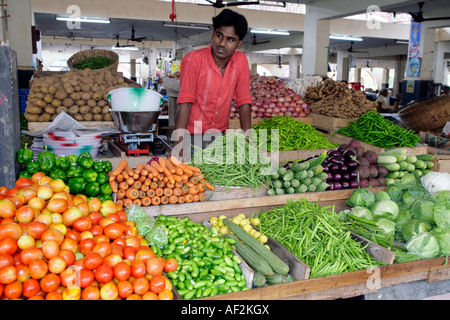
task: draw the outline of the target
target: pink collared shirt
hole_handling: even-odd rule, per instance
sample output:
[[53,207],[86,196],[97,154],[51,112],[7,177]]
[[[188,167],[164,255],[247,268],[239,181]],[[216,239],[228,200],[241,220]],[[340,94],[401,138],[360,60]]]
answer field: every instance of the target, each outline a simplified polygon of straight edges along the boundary
[[229,118],[232,100],[234,99],[237,107],[246,104],[252,104],[252,99],[250,93],[250,86],[249,71],[247,59],[244,53],[236,51],[230,59],[228,63],[223,77],[212,57],[212,45],[207,48],[192,51],[185,56],[181,63],[180,76],[180,91],[178,97],[177,103],[192,103],[190,113],[187,129],[191,134],[205,133],[206,130],[215,129],[222,131],[226,130],[229,126]]

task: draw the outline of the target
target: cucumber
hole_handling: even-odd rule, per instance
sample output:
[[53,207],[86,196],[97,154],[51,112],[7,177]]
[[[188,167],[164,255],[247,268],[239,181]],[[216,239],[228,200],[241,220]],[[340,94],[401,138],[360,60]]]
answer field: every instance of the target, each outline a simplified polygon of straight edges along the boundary
[[434,167],[434,162],[430,161],[426,161],[428,160],[424,161],[426,165],[426,169],[430,169]]
[[404,161],[401,161],[397,163],[400,165],[400,170],[405,170],[407,166],[408,162]]
[[396,156],[384,155],[380,155],[379,157],[378,155],[377,162],[379,164],[392,164],[397,163],[397,160]]
[[407,155],[405,160],[410,163],[415,163],[417,161],[417,157],[413,155]]
[[395,163],[384,163],[383,166],[389,171],[396,171],[400,170],[400,165],[398,163],[394,162]]
[[254,272],[253,285],[257,287],[261,287],[265,285],[267,281],[266,282],[266,277],[260,272],[258,271],[256,271]]
[[416,158],[419,160],[426,161],[430,161],[434,159],[434,156],[431,154],[423,154],[421,155],[416,155]]
[[415,168],[420,169],[426,169],[427,167],[427,163],[426,165],[425,161],[421,160],[417,160],[413,163],[415,167]]
[[392,156],[396,156],[400,155],[402,156],[406,156],[407,152],[406,149],[400,148],[393,148],[386,151],[379,155],[380,156],[388,155]]

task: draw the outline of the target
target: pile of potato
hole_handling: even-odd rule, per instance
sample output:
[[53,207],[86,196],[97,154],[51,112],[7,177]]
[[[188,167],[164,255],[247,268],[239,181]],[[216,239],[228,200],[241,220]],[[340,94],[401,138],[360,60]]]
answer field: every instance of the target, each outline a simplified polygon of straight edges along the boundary
[[70,115],[78,121],[112,121],[112,116],[110,113],[110,105],[107,99],[107,93],[114,89],[128,86],[123,77],[104,70],[97,70],[86,69],[78,71],[69,71],[62,74],[56,74],[49,76],[44,76],[33,79],[28,98],[25,113],[25,118],[30,122],[44,122],[53,121],[54,118],[63,111]]

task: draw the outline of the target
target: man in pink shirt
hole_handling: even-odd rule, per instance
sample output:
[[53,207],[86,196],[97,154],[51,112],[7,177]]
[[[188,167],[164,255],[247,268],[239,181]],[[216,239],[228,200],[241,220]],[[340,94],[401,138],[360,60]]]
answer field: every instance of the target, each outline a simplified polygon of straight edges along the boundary
[[172,155],[186,159],[190,159],[192,149],[187,147],[194,144],[204,149],[212,136],[223,133],[229,126],[229,117],[232,100],[234,100],[239,110],[241,128],[245,132],[251,128],[251,109],[252,99],[250,93],[250,86],[248,62],[244,53],[237,51],[241,48],[243,39],[247,33],[248,25],[245,17],[229,9],[224,9],[220,14],[213,18],[213,25],[212,44],[207,48],[196,50],[187,54],[182,61],[180,72],[180,90],[178,98],[178,110],[175,122],[175,129],[173,137],[174,145]]

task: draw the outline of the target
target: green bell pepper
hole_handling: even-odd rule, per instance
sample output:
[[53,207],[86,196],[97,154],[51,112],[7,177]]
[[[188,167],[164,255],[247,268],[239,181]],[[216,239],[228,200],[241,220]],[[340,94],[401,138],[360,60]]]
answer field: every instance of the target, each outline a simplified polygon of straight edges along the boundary
[[65,171],[69,168],[71,163],[70,162],[68,158],[62,155],[58,157],[57,157],[55,161],[55,166]]
[[73,164],[77,162],[78,158],[78,156],[74,154],[67,156],[68,159],[71,164]]
[[93,166],[93,168],[96,172],[101,173],[99,172],[104,172],[105,170],[105,162],[101,160],[95,160]]
[[53,179],[60,179],[64,181],[67,179],[67,176],[65,171],[61,169],[56,169],[51,172],[49,176]]
[[18,150],[16,156],[18,163],[23,164],[33,159],[34,152],[30,149],[27,148],[28,144],[29,143],[25,143],[23,148]]
[[67,177],[69,178],[73,178],[73,177],[77,178],[82,177],[83,169],[82,167],[81,167],[77,164],[72,163],[66,172]]
[[19,174],[19,178],[23,177],[31,179],[32,175],[33,174],[31,174],[27,171],[26,170],[22,170]]
[[99,194],[100,192],[100,184],[96,182],[91,182],[87,184],[85,188],[85,195],[89,197],[93,197]]
[[45,148],[46,151],[42,152],[38,155],[38,161],[42,170],[48,171],[52,170],[55,164],[56,158],[55,154],[53,152],[47,151],[47,147],[46,145]]
[[68,185],[71,194],[75,195],[79,194],[85,190],[86,184],[83,178],[70,178],[67,185]]
[[111,195],[112,193],[112,189],[109,183],[110,182],[106,183],[105,183],[100,186],[100,190],[101,194],[106,195]]
[[100,200],[102,203],[108,200],[113,200],[111,196],[112,195],[108,195],[100,194],[102,195],[98,195],[97,198],[100,199]]
[[85,151],[80,154],[77,160],[77,164],[84,168],[85,169],[89,169],[93,166],[94,162],[94,161],[91,155],[88,151]]
[[26,163],[25,168],[26,166],[26,171],[27,171],[31,174],[33,174],[40,171],[41,170],[39,162],[36,160],[31,160],[27,162]]
[[99,173],[98,173],[96,181],[97,182],[101,185],[102,185],[107,182],[109,182],[109,177],[107,173],[105,172],[101,172]]
[[98,174],[95,170],[88,169],[83,171],[82,176],[86,182],[96,182],[96,181]]
[[105,172],[108,173],[113,170],[113,167],[110,161],[106,160],[103,160],[105,167]]

